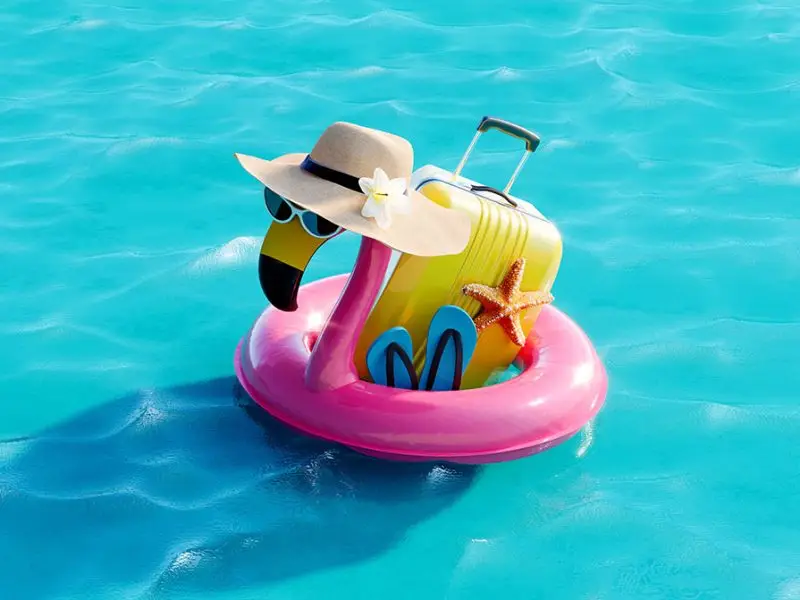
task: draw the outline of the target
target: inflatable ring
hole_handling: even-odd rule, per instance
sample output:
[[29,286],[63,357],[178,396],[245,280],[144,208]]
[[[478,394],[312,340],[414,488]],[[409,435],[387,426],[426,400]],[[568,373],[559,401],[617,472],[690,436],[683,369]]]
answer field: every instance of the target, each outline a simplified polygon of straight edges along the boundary
[[375,241],[364,237],[356,268],[351,275],[334,276],[301,286],[298,292],[298,310],[289,313],[267,307],[240,343],[234,356],[237,377],[250,396],[271,415],[304,433],[337,442],[369,456],[404,461],[439,461],[476,464],[513,460],[545,450],[575,435],[600,410],[606,395],[607,375],[587,335],[566,315],[551,305],[545,306],[518,358],[522,372],[512,379],[483,388],[437,392],[391,388],[360,380],[352,361],[352,348],[344,347],[363,323],[371,302],[370,281],[380,281],[378,274],[389,260],[390,249]]

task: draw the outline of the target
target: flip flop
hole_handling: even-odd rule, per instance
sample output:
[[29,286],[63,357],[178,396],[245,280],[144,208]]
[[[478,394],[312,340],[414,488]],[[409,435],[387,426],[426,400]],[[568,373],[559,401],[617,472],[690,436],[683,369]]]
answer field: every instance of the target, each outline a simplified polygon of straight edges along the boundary
[[384,386],[415,390],[419,389],[419,381],[412,361],[413,351],[412,341],[409,332],[404,328],[400,326],[389,329],[381,334],[371,345],[366,356],[366,362],[371,377],[374,383]]
[[435,314],[431,321],[428,332],[425,365],[420,378],[421,389],[433,391],[459,390],[461,383],[461,379],[471,359],[477,343],[477,333],[473,320],[466,311],[453,305],[448,305],[440,308]]

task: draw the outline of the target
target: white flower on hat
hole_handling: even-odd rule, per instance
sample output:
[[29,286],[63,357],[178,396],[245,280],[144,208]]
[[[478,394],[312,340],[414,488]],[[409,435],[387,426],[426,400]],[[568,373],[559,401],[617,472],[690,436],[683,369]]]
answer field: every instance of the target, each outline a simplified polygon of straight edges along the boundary
[[361,212],[362,216],[369,218],[374,218],[378,226],[383,229],[390,227],[393,213],[408,214],[411,209],[411,199],[406,195],[407,183],[404,178],[389,179],[387,174],[379,167],[374,170],[373,178],[360,177],[359,182],[360,189],[368,196]]

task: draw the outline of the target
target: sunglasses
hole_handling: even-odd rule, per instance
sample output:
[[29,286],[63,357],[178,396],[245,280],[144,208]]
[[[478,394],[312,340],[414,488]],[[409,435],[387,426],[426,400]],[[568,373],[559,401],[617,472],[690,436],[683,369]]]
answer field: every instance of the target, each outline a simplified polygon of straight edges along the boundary
[[273,219],[279,223],[286,223],[292,220],[295,216],[299,217],[303,229],[311,236],[322,239],[332,238],[343,230],[343,228],[314,213],[300,207],[279,195],[265,186],[264,195],[266,207]]

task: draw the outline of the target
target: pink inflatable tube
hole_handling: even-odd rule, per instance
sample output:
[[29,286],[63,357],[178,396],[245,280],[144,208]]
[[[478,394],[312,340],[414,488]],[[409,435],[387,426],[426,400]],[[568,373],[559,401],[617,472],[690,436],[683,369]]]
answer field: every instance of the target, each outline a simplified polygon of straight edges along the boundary
[[513,460],[545,450],[575,435],[601,409],[607,390],[606,372],[586,334],[568,317],[550,304],[542,310],[533,333],[517,358],[524,370],[519,376],[498,384],[477,389],[437,392],[404,390],[376,385],[359,379],[352,358],[357,339],[379,290],[391,253],[389,247],[365,237],[353,273],[320,280],[300,287],[296,312],[281,312],[270,307],[264,311],[238,346],[234,359],[237,377],[250,396],[274,417],[307,434],[337,442],[371,456],[402,461],[444,461],[475,464]]

